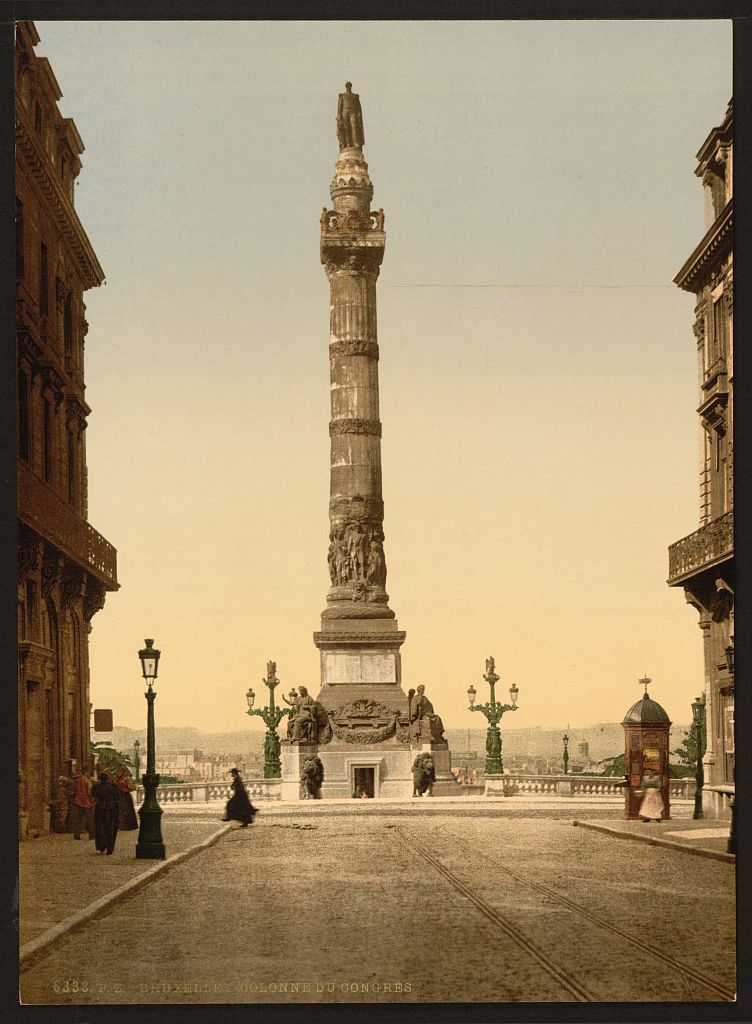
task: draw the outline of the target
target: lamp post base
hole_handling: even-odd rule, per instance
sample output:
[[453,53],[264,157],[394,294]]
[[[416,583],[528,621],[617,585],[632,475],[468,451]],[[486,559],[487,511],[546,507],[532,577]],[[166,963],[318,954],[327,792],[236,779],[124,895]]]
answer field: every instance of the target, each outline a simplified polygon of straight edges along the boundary
[[139,836],[136,847],[136,859],[166,859],[166,853],[161,833],[161,822],[162,808],[155,810],[139,811],[140,819],[140,825]]
[[157,801],[156,792],[160,779],[160,775],[148,773],[143,776],[145,795],[144,803],[139,811],[140,824],[136,852],[136,859],[165,859],[166,853],[161,831],[161,817],[163,812]]

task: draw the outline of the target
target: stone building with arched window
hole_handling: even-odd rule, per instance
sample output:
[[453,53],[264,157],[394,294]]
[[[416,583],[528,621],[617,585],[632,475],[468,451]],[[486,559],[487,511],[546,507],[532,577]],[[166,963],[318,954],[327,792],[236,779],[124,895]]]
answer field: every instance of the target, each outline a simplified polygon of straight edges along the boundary
[[32,21],[20,21],[16,25],[15,65],[17,352],[18,529],[18,733],[21,833],[46,831],[57,778],[88,758],[90,726],[88,639],[93,616],[103,605],[106,593],[118,589],[115,550],[87,521],[87,479],[85,437],[89,409],[84,396],[85,291],[102,283],[105,277],[74,208],[74,184],[80,170],[83,145],[73,120],[62,116],[57,105],[62,94],[48,61],[33,51],[40,38]]

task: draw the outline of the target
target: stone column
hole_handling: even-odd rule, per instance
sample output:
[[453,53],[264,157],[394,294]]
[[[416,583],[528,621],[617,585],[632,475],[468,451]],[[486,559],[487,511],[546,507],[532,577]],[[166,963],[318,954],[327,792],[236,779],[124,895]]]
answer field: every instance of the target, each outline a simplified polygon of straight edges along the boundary
[[331,449],[328,562],[330,585],[322,618],[322,631],[313,637],[321,652],[322,688],[319,698],[329,708],[363,696],[407,703],[400,687],[399,648],[404,639],[388,603],[384,546],[379,403],[376,285],[385,245],[383,210],[371,211],[372,187],[362,149],[364,139],[359,98],[348,90],[341,95],[337,121],[340,151],[330,189],[333,209],[322,209],[320,254],[330,286],[330,359],[331,415],[329,427]]

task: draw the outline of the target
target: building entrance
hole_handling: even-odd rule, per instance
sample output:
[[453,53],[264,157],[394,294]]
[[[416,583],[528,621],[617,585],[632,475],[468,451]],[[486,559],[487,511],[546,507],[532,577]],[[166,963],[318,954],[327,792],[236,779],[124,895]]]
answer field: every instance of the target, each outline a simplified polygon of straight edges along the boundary
[[353,798],[362,798],[365,797],[374,798],[375,794],[375,767],[355,767],[353,770],[354,775],[353,784]]

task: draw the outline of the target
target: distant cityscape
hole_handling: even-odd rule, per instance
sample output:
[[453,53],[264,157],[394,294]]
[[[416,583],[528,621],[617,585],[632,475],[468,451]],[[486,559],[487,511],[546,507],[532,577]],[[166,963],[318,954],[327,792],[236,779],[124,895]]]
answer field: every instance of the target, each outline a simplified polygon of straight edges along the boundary
[[[237,768],[248,778],[262,777],[264,732],[260,731],[205,733],[193,727],[166,727],[156,729],[156,770],[163,777],[187,782],[210,781],[226,781],[230,768]],[[581,728],[567,726],[557,729],[531,728],[506,730],[503,737],[503,759],[506,772],[532,774],[560,774],[563,770],[563,736],[568,735],[568,770],[570,774],[602,773],[611,759],[624,752],[624,735],[621,723],[601,723]],[[482,772],[485,761],[485,729],[446,729],[452,753],[453,768]],[[135,740],[140,743],[140,771],[144,770],[145,731],[120,726],[109,733],[94,733],[94,741],[105,741],[133,762]],[[679,746],[690,726],[677,724],[671,730],[671,750]]]

